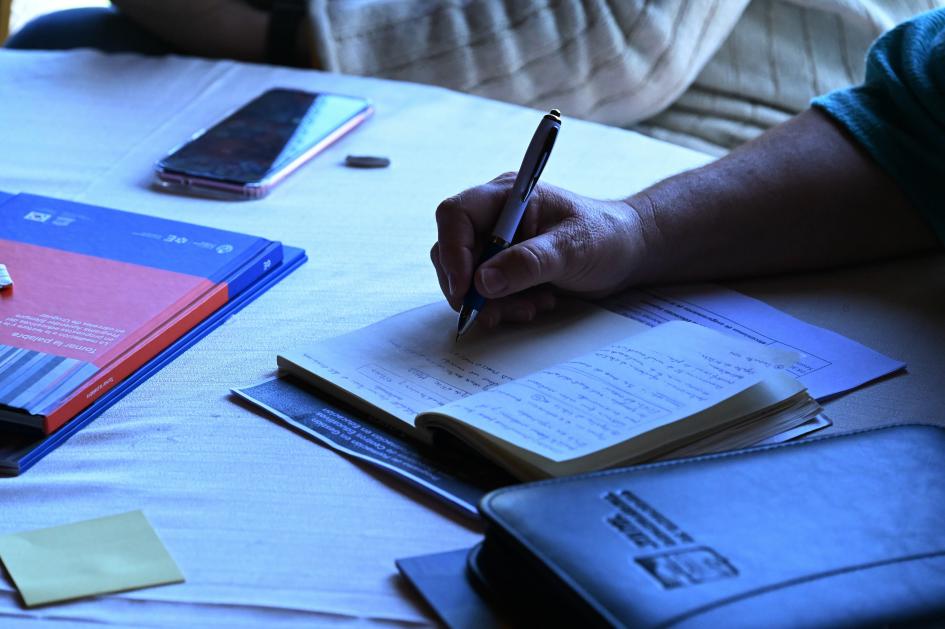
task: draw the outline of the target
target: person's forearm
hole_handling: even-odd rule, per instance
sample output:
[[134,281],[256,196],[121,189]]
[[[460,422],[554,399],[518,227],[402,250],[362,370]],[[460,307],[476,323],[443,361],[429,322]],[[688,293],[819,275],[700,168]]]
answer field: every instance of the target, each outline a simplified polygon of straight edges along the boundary
[[819,110],[809,110],[714,163],[660,182],[626,200],[642,219],[647,254],[644,268],[631,270],[626,284],[698,280],[762,274],[840,265],[916,252],[938,246],[937,238],[892,179],[837,125]]

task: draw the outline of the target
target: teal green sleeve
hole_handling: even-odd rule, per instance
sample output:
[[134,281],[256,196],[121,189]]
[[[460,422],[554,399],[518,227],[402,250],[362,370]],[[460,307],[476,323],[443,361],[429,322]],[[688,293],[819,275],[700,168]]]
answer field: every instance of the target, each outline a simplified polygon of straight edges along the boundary
[[868,55],[865,82],[859,86],[830,93],[813,100],[812,106],[821,109],[846,128],[892,178],[899,184],[911,201],[926,217],[941,239],[945,242],[945,8],[922,14],[890,31],[874,43]]

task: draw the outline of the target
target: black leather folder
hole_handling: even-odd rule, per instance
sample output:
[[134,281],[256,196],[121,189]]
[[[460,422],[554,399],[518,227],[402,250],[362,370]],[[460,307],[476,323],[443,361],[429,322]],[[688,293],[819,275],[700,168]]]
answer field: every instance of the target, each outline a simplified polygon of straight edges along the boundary
[[521,624],[648,627],[839,627],[885,625],[940,625],[945,615],[945,428],[910,425],[659,463],[505,488],[488,494],[479,507],[488,523],[485,542],[469,553],[467,575],[480,592]]

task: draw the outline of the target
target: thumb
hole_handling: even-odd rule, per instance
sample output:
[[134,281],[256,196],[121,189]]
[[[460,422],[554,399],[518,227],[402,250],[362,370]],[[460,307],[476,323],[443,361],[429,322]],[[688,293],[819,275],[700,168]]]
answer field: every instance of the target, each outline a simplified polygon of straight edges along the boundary
[[503,297],[544,283],[553,283],[562,276],[566,268],[566,251],[562,245],[561,231],[556,229],[539,235],[512,246],[492,258],[477,269],[474,280],[477,289],[482,296],[491,299]]

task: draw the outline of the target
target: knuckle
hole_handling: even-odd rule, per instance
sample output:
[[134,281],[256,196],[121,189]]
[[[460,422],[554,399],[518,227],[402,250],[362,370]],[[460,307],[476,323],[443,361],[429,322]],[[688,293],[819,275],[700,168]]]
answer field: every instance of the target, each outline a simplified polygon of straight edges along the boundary
[[461,198],[462,193],[459,193],[444,200],[439,204],[435,212],[435,217],[438,223],[439,222],[446,220],[456,213],[461,206],[462,199]]
[[558,230],[555,234],[555,240],[556,248],[568,259],[580,258],[585,254],[600,235],[595,233],[593,226],[584,220],[570,221],[566,229]]
[[532,195],[536,198],[543,204],[553,202],[558,200],[558,198],[553,187],[543,181],[539,181],[535,186]]

